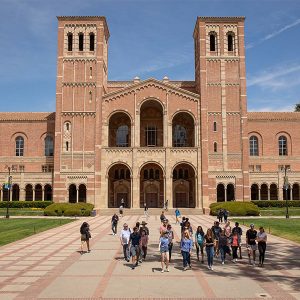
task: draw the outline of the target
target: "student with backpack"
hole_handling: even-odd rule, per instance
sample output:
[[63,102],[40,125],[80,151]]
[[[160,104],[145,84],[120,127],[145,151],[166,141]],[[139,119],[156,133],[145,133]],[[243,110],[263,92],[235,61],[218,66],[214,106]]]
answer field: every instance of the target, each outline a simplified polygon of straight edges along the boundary
[[87,245],[87,251],[90,252],[90,249],[89,240],[91,237],[91,235],[89,225],[87,222],[83,222],[83,223],[80,228],[81,240],[81,254],[83,254],[83,246],[85,242]]
[[117,225],[119,220],[119,216],[118,218],[117,214],[114,214],[112,217],[111,222],[113,235],[116,235],[117,233]]
[[202,226],[198,226],[197,230],[195,234],[195,241],[196,249],[197,259],[199,262],[199,253],[201,250],[201,263],[204,263],[204,254],[203,250],[204,246],[204,232],[202,228]]

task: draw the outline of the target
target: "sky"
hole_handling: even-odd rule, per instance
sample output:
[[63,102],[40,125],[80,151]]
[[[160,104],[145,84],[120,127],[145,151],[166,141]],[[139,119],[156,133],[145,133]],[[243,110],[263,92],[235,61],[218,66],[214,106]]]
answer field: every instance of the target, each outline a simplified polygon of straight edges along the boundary
[[248,111],[293,111],[295,104],[300,102],[300,0],[120,0],[0,0],[0,111],[55,111],[56,56],[57,52],[57,16],[74,15],[97,15],[106,17],[110,32],[108,59],[109,80],[132,80],[136,75],[143,80],[151,77],[161,80],[165,75],[171,80],[194,80],[194,45],[192,36],[197,16],[246,16],[245,30]]

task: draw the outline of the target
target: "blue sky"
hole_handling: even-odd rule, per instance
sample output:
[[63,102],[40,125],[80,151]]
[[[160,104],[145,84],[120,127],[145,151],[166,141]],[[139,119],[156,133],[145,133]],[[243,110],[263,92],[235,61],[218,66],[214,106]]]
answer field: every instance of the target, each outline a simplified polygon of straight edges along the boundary
[[300,1],[295,0],[179,0],[48,0],[0,0],[0,69],[1,111],[55,111],[56,54],[57,50],[57,15],[106,15],[111,36],[109,42],[109,80],[130,80],[137,76],[144,80],[150,77],[161,79],[166,75],[172,80],[194,80],[194,55],[192,34],[197,16],[246,16],[246,58],[248,111],[292,111],[296,103],[300,103]]

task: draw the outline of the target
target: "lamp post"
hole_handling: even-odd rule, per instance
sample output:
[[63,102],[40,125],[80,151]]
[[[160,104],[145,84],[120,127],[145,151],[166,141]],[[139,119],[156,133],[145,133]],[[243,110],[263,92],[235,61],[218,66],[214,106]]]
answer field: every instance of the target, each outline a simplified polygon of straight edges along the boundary
[[5,183],[5,187],[8,191],[8,196],[6,210],[6,218],[9,219],[9,207],[10,197],[12,185],[12,180],[11,171],[16,171],[16,167],[13,165],[14,166],[10,166],[6,165],[5,168],[7,171],[8,169],[8,179],[6,185]]
[[286,205],[286,219],[290,218],[289,217],[288,204],[288,191],[289,185],[287,173],[291,170],[290,169],[288,166],[283,166],[281,170],[284,175],[284,183],[283,187],[285,191]]

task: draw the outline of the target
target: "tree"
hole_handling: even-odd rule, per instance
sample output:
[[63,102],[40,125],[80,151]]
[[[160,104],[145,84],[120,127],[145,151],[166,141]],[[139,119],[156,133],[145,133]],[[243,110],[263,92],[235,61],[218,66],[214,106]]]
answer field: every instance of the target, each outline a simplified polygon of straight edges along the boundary
[[294,111],[296,112],[300,112],[300,103],[299,103],[295,105],[295,107]]

